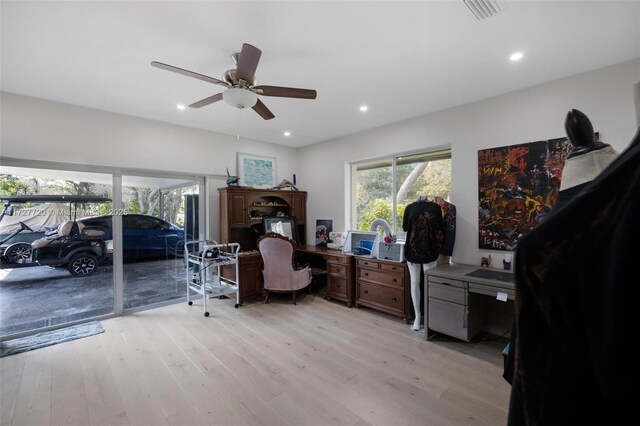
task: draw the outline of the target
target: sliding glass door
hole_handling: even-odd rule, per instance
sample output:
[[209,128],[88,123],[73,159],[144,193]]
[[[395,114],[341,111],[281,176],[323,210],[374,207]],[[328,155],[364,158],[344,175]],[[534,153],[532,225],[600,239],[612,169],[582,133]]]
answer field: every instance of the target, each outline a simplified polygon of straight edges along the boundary
[[114,289],[112,247],[107,228],[86,226],[85,219],[101,214],[110,220],[112,211],[112,178],[110,174],[2,166],[0,170],[0,196],[4,210],[0,222],[0,254],[2,261],[0,272],[0,337],[23,333],[114,313]]
[[149,176],[122,175],[122,236],[124,309],[134,309],[184,298],[186,294],[186,277],[183,255],[185,240],[198,239],[200,231],[199,182],[193,178],[178,179]]
[[204,216],[204,177],[154,174],[136,175],[105,167],[82,167],[78,170],[62,169],[58,165],[26,162],[15,162],[0,166],[0,208],[4,207],[0,220],[0,339],[20,335],[103,316],[118,315],[128,309],[142,309],[161,304],[171,303],[186,297],[186,277],[183,255],[185,240],[201,240],[207,231]]

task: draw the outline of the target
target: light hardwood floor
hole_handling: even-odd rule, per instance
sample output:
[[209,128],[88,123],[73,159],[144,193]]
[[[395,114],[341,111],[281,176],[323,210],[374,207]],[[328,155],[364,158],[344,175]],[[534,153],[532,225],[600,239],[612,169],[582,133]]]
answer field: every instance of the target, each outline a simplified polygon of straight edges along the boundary
[[426,343],[423,332],[412,332],[401,320],[367,309],[348,309],[343,304],[305,295],[295,307],[288,297],[276,298],[268,305],[258,301],[235,309],[231,300],[210,300],[210,318],[203,317],[200,300],[192,308],[183,303],[103,321],[106,333],[0,359],[0,425],[315,425],[500,425],[506,423],[509,387],[502,377],[501,344],[488,342],[466,343],[442,337]]

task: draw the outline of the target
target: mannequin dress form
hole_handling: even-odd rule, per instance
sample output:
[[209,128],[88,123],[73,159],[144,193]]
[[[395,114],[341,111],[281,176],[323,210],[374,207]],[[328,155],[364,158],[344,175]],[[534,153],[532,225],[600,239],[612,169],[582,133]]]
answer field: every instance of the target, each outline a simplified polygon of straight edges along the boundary
[[415,317],[414,321],[410,328],[416,331],[420,330],[421,316],[420,304],[421,300],[420,282],[421,270],[425,271],[437,265],[439,255],[442,244],[442,237],[445,227],[441,208],[435,203],[430,201],[424,196],[420,196],[418,200],[408,205],[405,210],[403,220],[403,228],[407,233],[405,245],[405,256],[410,274],[411,286],[411,293]]
[[567,156],[562,174],[560,189],[557,201],[553,208],[557,209],[578,194],[586,184],[591,181],[613,161],[618,154],[610,145],[599,141],[595,141],[593,127],[588,117],[579,110],[573,109],[568,112],[565,121],[565,128],[567,136],[573,147]]

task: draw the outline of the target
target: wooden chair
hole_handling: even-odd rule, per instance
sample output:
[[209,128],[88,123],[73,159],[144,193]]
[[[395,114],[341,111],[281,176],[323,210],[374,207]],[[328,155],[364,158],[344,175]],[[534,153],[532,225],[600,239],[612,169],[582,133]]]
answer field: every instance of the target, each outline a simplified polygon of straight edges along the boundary
[[265,303],[269,303],[269,292],[291,292],[294,305],[296,304],[296,297],[297,291],[309,286],[312,279],[310,266],[306,266],[298,268],[295,267],[293,259],[294,251],[294,243],[289,239],[279,234],[270,232],[266,234],[258,240],[258,248],[261,254],[263,261],[263,272],[265,296],[266,296]]

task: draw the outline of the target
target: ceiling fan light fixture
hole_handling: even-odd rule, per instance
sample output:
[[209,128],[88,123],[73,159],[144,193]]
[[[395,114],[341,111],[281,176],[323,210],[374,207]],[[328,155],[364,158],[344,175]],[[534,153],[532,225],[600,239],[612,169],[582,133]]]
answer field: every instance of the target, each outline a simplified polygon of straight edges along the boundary
[[516,52],[512,54],[509,59],[513,62],[516,62],[522,59],[524,55],[522,52]]
[[246,108],[250,108],[256,105],[258,98],[256,94],[246,89],[236,87],[226,90],[222,95],[224,100],[229,104],[240,109]]

